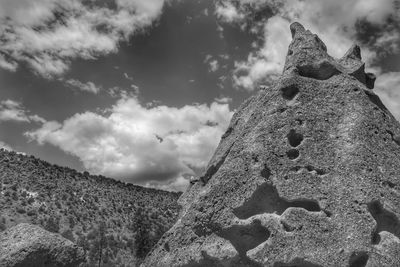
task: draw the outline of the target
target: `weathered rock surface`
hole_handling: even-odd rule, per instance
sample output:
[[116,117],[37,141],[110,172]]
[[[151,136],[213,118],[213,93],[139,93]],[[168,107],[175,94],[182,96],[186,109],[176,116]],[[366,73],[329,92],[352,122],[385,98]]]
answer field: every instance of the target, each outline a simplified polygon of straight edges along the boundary
[[353,46],[342,59],[336,60],[327,54],[326,47],[320,39],[297,23],[291,25],[293,39],[289,49],[283,74],[273,87],[259,92],[245,102],[234,116],[204,174],[180,199],[183,209],[180,219],[163,237],[144,262],[144,266],[295,266],[301,267],[324,266],[400,266],[400,125],[384,106],[372,90],[374,78],[373,74],[366,74],[358,46]]
[[25,223],[21,223],[0,233],[0,267],[39,267],[43,266],[50,267],[72,267],[77,266],[85,260],[85,258],[83,250],[70,241],[57,234],[51,233],[37,226]]

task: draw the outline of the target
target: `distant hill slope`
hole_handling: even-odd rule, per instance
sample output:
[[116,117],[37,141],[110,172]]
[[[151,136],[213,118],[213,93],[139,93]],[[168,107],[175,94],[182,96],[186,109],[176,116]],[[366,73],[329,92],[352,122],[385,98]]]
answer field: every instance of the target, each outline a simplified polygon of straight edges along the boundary
[[28,222],[39,225],[47,230],[61,234],[84,248],[87,254],[87,266],[123,266],[136,266],[166,230],[170,228],[176,220],[179,210],[177,202],[180,193],[167,192],[123,183],[106,177],[91,175],[87,172],[81,173],[72,169],[50,164],[34,157],[15,153],[0,149],[0,232],[21,222]]

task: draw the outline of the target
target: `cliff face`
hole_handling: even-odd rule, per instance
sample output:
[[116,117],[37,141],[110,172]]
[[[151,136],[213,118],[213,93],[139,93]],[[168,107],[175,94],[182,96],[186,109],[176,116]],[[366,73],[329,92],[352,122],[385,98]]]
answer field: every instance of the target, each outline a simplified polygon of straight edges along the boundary
[[178,221],[162,238],[144,262],[144,266],[374,266],[400,266],[400,125],[373,92],[374,75],[365,73],[359,47],[354,45],[342,59],[334,59],[327,54],[325,44],[314,34],[306,30],[297,22],[291,25],[293,40],[290,45],[283,74],[273,87],[260,91],[245,102],[234,116],[204,174],[179,200],[183,205],[183,211]]

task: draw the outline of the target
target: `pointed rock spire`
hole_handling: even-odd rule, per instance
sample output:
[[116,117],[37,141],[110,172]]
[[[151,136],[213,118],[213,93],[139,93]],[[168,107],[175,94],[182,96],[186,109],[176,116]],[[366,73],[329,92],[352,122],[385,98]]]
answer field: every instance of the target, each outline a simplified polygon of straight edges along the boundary
[[295,72],[303,76],[321,80],[326,80],[336,75],[343,74],[348,74],[354,77],[370,89],[372,89],[374,85],[374,81],[371,77],[371,75],[365,73],[365,66],[361,59],[361,53],[359,45],[353,45],[346,53],[344,57],[338,60],[335,59],[328,54],[326,46],[318,36],[305,29],[299,22],[293,22],[290,27],[293,39],[289,47],[283,74],[290,74],[291,72]]
[[295,22],[290,25],[291,35],[292,33],[292,38],[295,38],[297,32],[298,36],[299,35],[304,33],[305,32],[305,28],[300,23],[296,22]]
[[351,48],[346,52],[343,58],[349,58],[362,61],[361,60],[361,51],[360,47],[356,44],[353,44]]
[[274,85],[265,90],[261,90],[244,102],[235,114],[204,174],[179,200],[183,207],[179,220],[162,238],[144,262],[143,266],[350,266],[400,266],[400,141],[400,125],[385,107],[375,93],[365,87],[374,77],[365,73],[358,48],[354,47],[342,59],[337,60],[329,56],[322,40],[295,22],[291,27],[293,40],[290,46],[283,75]]

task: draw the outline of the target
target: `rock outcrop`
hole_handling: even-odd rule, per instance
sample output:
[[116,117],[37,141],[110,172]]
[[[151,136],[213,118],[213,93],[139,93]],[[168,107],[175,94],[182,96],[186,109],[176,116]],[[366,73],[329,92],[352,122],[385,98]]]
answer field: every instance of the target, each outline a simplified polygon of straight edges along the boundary
[[21,223],[0,233],[0,266],[3,267],[45,267],[73,267],[78,266],[85,261],[85,257],[83,250],[70,241],[57,234],[51,233],[37,226],[25,223]]
[[385,107],[373,91],[374,75],[365,73],[359,46],[354,46],[340,59],[335,59],[328,55],[325,43],[297,22],[291,25],[293,40],[289,47],[286,63],[281,78],[270,88],[262,90],[243,103],[234,116],[204,174],[180,199],[184,208],[177,223],[163,237],[144,262],[144,266],[295,266],[301,267],[336,266],[362,267],[367,266],[400,266],[400,125]]

